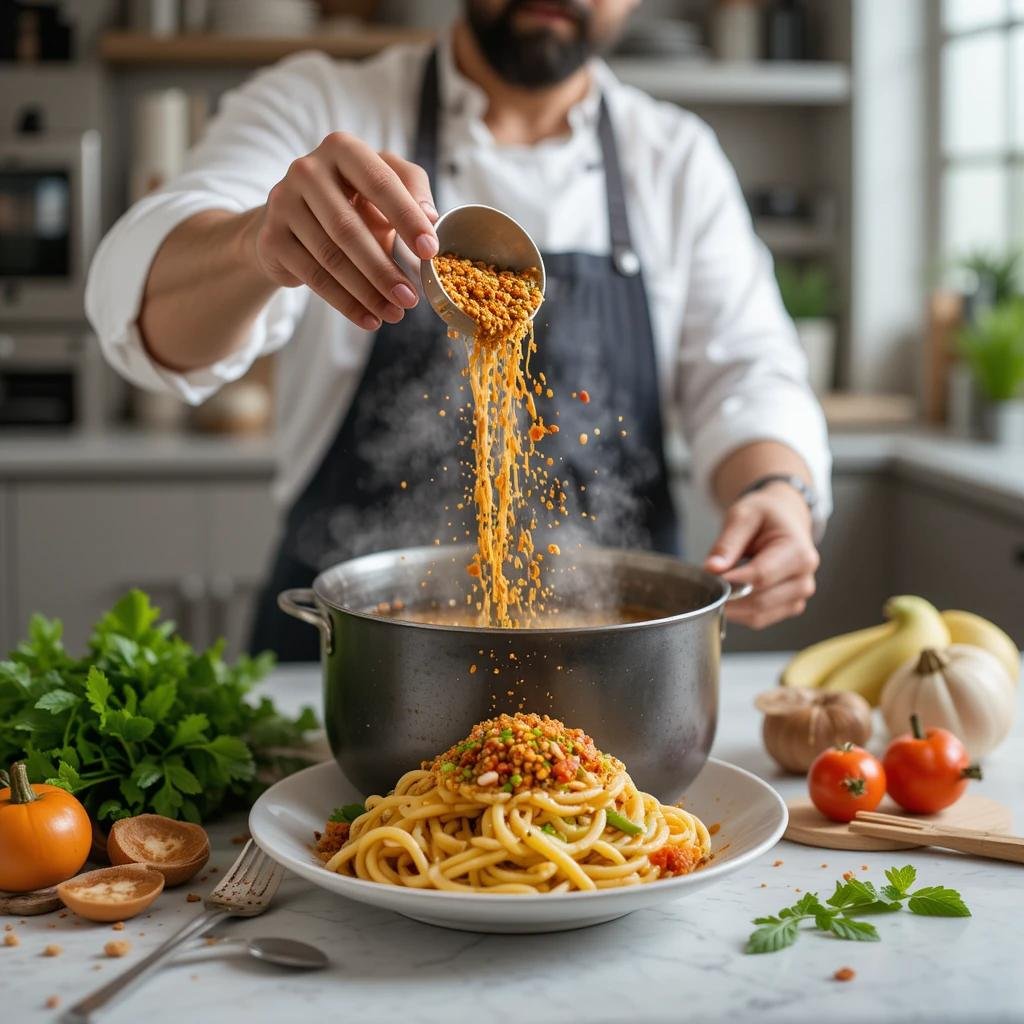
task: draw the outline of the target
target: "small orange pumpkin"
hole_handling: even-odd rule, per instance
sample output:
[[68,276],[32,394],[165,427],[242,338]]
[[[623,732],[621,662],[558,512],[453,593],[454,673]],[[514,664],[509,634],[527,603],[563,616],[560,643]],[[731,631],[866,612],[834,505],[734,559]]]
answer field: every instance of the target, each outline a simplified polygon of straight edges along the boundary
[[30,785],[24,763],[12,765],[8,788],[0,790],[0,891],[25,892],[54,885],[75,875],[85,862],[90,849],[92,832],[89,816],[80,802],[64,789],[46,784]]

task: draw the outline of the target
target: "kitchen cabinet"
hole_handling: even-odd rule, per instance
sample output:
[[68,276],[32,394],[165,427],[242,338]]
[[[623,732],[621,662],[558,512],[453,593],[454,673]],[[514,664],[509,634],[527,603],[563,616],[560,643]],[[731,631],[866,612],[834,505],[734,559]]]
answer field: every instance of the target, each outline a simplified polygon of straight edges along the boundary
[[21,635],[33,610],[63,619],[68,649],[81,651],[93,622],[133,585],[146,590],[191,643],[204,647],[223,634],[230,655],[244,648],[257,581],[261,579],[274,533],[274,508],[266,481],[218,483],[172,480],[153,481],[31,482],[10,487],[11,528],[19,540],[11,560],[16,634]]
[[13,608],[14,592],[10,562],[10,543],[8,525],[9,514],[8,507],[8,489],[0,483],[0,659],[13,647],[14,637]]
[[894,590],[925,596],[940,608],[963,608],[995,621],[1011,635],[1019,647],[1024,647],[1024,506],[1019,517],[997,513],[965,499],[948,495],[922,483],[900,482],[896,495]]
[[218,485],[210,489],[208,497],[209,593],[211,639],[224,635],[230,652],[244,650],[248,641],[254,604],[274,551],[278,528],[277,509],[270,497],[268,480]]

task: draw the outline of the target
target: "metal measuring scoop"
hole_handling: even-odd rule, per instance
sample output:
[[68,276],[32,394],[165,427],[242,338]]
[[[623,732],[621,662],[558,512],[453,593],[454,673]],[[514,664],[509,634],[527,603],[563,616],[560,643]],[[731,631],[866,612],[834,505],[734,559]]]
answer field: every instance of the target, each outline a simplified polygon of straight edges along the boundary
[[[546,286],[546,275],[540,251],[527,232],[516,220],[499,210],[485,205],[464,205],[452,209],[439,218],[434,226],[438,239],[440,253],[450,253],[467,259],[483,261],[503,269],[519,271],[535,267],[542,296]],[[419,262],[418,273],[423,293],[433,309],[452,330],[465,337],[472,337],[476,330],[476,323],[458,308],[445,291],[436,274],[432,259]],[[396,244],[395,258],[412,280],[416,280],[415,271],[410,272],[415,262],[403,244]]]
[[256,959],[286,967],[306,969],[320,969],[326,967],[329,962],[328,957],[319,949],[306,943],[286,938],[276,937],[259,937],[250,939],[244,938],[218,939],[212,944],[216,949],[229,948],[240,948]]

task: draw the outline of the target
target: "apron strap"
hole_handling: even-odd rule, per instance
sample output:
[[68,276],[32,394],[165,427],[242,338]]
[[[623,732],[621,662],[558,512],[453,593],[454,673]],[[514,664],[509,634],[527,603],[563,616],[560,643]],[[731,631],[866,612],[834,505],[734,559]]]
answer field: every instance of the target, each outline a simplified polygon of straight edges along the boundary
[[[630,278],[640,272],[640,261],[632,245],[623,179],[607,101],[602,94],[599,111],[598,132],[606,183],[606,198],[612,259],[617,272]],[[423,72],[413,149],[413,160],[426,171],[432,187],[436,187],[439,145],[439,96],[438,53],[436,47],[428,55]]]
[[436,48],[431,50],[424,67],[413,149],[413,161],[426,171],[432,189],[436,188],[437,178],[439,139],[439,113],[440,109],[439,94],[438,53]]
[[606,98],[602,94],[598,124],[598,135],[601,148],[606,184],[606,195],[612,256],[616,270],[623,276],[632,277],[640,272],[640,261],[632,245],[626,203],[625,192],[612,123]]

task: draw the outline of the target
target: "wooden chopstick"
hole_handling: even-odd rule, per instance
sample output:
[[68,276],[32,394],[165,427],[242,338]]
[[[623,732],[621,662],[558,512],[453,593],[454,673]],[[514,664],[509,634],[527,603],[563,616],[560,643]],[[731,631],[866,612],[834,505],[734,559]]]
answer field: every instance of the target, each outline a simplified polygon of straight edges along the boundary
[[1024,864],[1024,838],[986,831],[953,827],[915,819],[872,812],[859,812],[849,826],[850,831],[862,835],[952,849],[972,855]]

